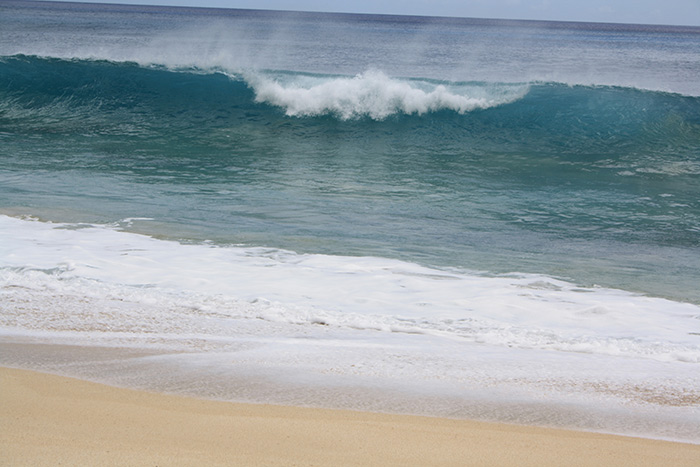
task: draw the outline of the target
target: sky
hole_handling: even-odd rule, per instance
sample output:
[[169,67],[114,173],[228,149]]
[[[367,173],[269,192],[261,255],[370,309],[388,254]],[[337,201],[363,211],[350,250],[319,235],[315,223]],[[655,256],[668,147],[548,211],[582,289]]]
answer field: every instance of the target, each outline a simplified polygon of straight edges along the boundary
[[700,0],[381,0],[192,0],[89,0],[94,3],[117,3],[259,9],[388,14],[490,18],[626,23],[680,25],[700,26]]

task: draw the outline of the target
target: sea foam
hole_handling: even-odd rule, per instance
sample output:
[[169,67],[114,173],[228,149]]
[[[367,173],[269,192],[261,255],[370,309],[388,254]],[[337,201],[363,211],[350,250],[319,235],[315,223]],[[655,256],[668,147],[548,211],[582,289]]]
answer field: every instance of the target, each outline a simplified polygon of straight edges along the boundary
[[[193,326],[213,340],[232,336],[222,322],[232,319],[251,319],[313,327],[320,324],[341,329],[427,335],[504,348],[516,348],[629,357],[646,360],[700,363],[700,345],[697,335],[688,332],[700,318],[700,307],[605,288],[582,288],[568,282],[544,276],[524,274],[485,276],[464,271],[440,270],[386,258],[303,255],[283,250],[243,247],[219,247],[207,244],[187,245],[116,230],[106,225],[52,224],[0,216],[0,229],[5,242],[0,250],[2,291],[6,300],[25,303],[33,297],[46,305],[29,312],[27,306],[7,306],[2,317],[3,327],[22,333],[71,330],[89,336],[101,335],[107,329],[120,329],[130,335],[163,333],[163,322],[173,338],[188,336]],[[73,316],[55,297],[85,297],[105,303],[126,299],[144,309],[136,315],[109,305],[110,312],[100,311],[100,307]],[[174,317],[178,310],[196,310],[196,316],[184,317],[180,326]]]
[[450,110],[463,113],[478,109],[484,109],[515,101],[527,94],[528,85],[504,85],[488,87],[453,84],[448,85],[415,80],[404,80],[392,78],[379,71],[368,71],[352,77],[316,77],[297,75],[294,79],[275,77],[262,74],[249,74],[245,77],[255,91],[257,101],[266,103],[283,108],[288,116],[315,116],[329,114],[345,119],[365,117],[381,120],[395,113],[416,114],[420,115],[441,110]]

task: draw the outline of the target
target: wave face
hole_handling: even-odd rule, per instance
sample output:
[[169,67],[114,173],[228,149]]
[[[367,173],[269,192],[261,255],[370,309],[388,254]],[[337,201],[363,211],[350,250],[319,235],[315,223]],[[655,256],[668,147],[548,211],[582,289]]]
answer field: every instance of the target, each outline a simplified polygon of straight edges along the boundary
[[[24,126],[45,121],[57,124],[53,131],[60,131],[62,121],[69,133],[71,122],[89,121],[107,131],[113,120],[136,122],[140,119],[155,131],[166,131],[175,126],[191,126],[196,122],[214,127],[234,123],[242,110],[251,110],[282,121],[282,115],[294,117],[334,117],[341,120],[383,120],[394,117],[390,123],[417,122],[406,118],[427,116],[446,125],[458,125],[471,132],[476,129],[481,139],[508,139],[509,135],[500,132],[511,130],[553,140],[560,139],[587,145],[604,139],[607,145],[623,139],[644,145],[664,137],[670,151],[680,153],[697,145],[700,98],[611,86],[572,86],[555,83],[459,83],[420,79],[393,79],[378,71],[369,71],[352,77],[320,75],[287,71],[249,72],[234,74],[196,69],[167,69],[160,67],[145,67],[132,63],[86,60],[67,60],[14,55],[0,60],[0,77],[8,84],[3,91],[4,125]],[[319,120],[305,120],[305,124],[320,125]],[[583,147],[573,147],[572,151],[582,152]]]
[[[384,73],[371,71],[352,77],[327,76],[288,72],[248,72],[241,75],[232,75],[193,69],[168,70],[158,67],[141,67],[135,64],[103,61],[47,59],[37,57],[17,56],[3,60],[3,77],[11,84],[6,94],[7,104],[17,104],[6,109],[9,117],[26,113],[22,103],[29,102],[39,112],[56,119],[65,111],[88,115],[118,109],[151,112],[155,114],[166,111],[165,106],[187,108],[194,112],[205,112],[216,106],[231,113],[235,107],[254,108],[256,103],[280,107],[287,116],[316,116],[331,115],[343,120],[368,117],[378,121],[397,114],[415,115],[450,110],[461,114],[474,110],[497,106],[523,98],[529,89],[528,85],[469,83],[444,83],[428,80],[388,78]],[[167,127],[167,113],[163,116],[163,125]]]

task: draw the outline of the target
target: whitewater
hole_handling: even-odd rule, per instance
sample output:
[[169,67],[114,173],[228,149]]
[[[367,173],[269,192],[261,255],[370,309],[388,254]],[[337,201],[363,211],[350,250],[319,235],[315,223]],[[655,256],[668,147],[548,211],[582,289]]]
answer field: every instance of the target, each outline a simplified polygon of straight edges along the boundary
[[229,400],[317,406],[494,420],[699,442],[700,391],[700,29],[688,27],[532,22],[8,1],[0,9],[0,363],[125,386]]

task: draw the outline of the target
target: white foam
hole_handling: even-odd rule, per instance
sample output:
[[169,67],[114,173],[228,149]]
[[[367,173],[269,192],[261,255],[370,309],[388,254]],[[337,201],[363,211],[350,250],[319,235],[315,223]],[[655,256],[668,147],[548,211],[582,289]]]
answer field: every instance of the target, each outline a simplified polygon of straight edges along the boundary
[[[14,296],[18,290],[86,297],[92,300],[127,300],[147,306],[158,305],[141,317],[115,312],[99,318],[99,323],[62,314],[63,328],[97,333],[109,321],[113,328],[141,329],[153,325],[149,332],[159,333],[159,325],[176,309],[195,309],[203,320],[214,317],[257,319],[308,326],[322,324],[338,328],[400,333],[417,333],[497,346],[619,356],[666,361],[700,362],[700,337],[688,331],[700,325],[700,307],[603,288],[582,289],[564,281],[533,275],[489,277],[461,272],[437,270],[386,258],[303,255],[275,249],[186,245],[120,231],[108,226],[52,224],[0,216],[0,233],[4,241],[0,249],[0,278],[4,297]],[[43,317],[19,310],[3,314],[5,327],[15,322],[28,329],[38,329],[35,319],[43,322]],[[167,328],[179,333],[177,322],[170,320]],[[213,336],[218,332],[215,326],[204,333]]]
[[272,77],[262,74],[249,74],[246,78],[255,91],[257,101],[284,108],[285,112],[288,116],[315,116],[329,114],[345,119],[368,117],[380,120],[397,113],[414,114],[418,115],[441,110],[450,110],[462,113],[504,104],[521,98],[528,92],[528,85],[512,85],[489,89],[476,86],[435,84],[423,81],[410,81],[391,78],[379,71],[369,71],[352,77],[316,78],[305,76],[296,76],[292,80]]

